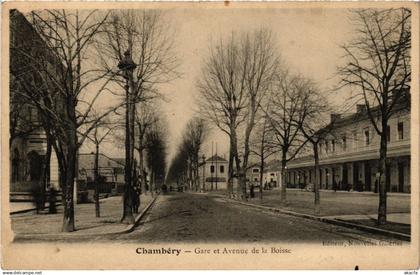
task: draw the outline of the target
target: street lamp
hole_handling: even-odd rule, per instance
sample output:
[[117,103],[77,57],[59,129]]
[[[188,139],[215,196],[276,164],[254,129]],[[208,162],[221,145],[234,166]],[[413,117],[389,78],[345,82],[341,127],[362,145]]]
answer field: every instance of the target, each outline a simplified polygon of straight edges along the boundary
[[125,89],[126,91],[126,105],[125,144],[125,176],[124,195],[123,216],[120,222],[124,223],[133,224],[134,222],[134,218],[132,210],[132,180],[133,174],[132,160],[134,156],[134,104],[132,96],[133,90],[130,94],[130,82],[133,78],[133,71],[137,66],[132,60],[130,51],[128,49],[124,54],[124,56],[118,64],[118,68],[123,72],[123,76],[126,81]]

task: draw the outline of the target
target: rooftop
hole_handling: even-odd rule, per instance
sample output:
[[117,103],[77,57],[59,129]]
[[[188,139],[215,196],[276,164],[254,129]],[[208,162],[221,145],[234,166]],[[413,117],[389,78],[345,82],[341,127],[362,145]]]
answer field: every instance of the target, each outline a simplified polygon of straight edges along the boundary
[[227,160],[221,157],[216,154],[206,160],[206,162],[227,162]]

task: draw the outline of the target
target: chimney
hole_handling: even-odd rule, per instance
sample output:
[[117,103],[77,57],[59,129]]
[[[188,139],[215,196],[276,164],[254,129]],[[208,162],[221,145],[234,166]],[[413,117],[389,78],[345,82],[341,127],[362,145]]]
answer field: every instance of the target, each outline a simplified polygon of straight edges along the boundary
[[357,113],[363,113],[367,111],[366,105],[364,104],[357,104]]
[[333,123],[341,119],[342,115],[337,113],[331,113],[330,116],[330,122]]

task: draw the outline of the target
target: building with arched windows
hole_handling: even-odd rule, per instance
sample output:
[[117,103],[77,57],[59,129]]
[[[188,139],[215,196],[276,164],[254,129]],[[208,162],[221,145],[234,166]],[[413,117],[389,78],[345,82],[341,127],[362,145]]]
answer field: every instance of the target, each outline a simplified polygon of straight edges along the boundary
[[[36,47],[37,53],[32,58],[43,58],[52,62],[51,55],[46,45],[22,13],[16,10],[10,10],[10,65],[11,69],[10,74],[10,115],[9,134],[10,156],[10,192],[30,192],[36,187],[42,185],[41,179],[45,173],[47,181],[58,189],[58,167],[56,157],[52,149],[49,167],[45,168],[45,156],[47,152],[47,139],[42,127],[40,117],[37,109],[28,98],[24,98],[18,91],[28,87],[42,87],[42,80],[32,75],[34,65],[28,64],[30,58],[25,59],[20,52],[29,47]],[[35,82],[25,86],[23,82],[29,79]],[[28,76],[28,78],[22,76],[23,75]]]

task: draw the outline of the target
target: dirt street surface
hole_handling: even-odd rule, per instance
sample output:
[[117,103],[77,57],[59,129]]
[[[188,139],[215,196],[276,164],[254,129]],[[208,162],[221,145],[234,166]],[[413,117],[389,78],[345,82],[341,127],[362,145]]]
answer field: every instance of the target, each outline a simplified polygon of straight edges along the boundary
[[389,241],[400,241],[355,230],[311,220],[275,213],[260,210],[226,201],[220,198],[204,194],[188,193],[172,193],[160,196],[141,224],[131,233],[118,236],[114,241],[131,242],[212,242],[242,242],[246,243],[253,242],[306,242],[319,243],[331,241],[349,241],[376,242],[380,240]]

